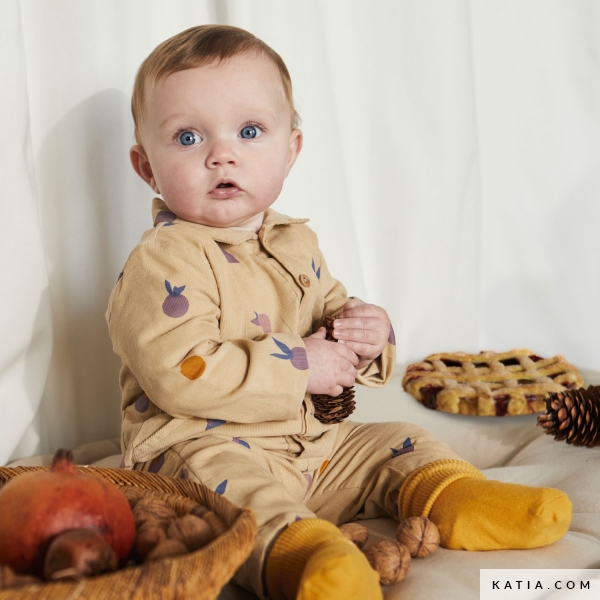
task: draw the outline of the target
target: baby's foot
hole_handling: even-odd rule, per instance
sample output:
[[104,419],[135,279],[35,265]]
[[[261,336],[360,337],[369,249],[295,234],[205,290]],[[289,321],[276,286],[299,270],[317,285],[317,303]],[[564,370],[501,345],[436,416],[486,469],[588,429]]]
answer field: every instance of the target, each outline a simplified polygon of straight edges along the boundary
[[472,550],[526,549],[542,547],[554,543],[566,533],[571,522],[572,506],[568,496],[561,491],[551,488],[540,488],[489,480],[461,479],[448,486],[440,495],[434,504],[429,517],[439,528],[442,545],[446,548]]
[[351,542],[344,538],[333,540],[322,545],[312,554],[303,571],[296,600],[382,600],[383,597],[379,583],[379,576],[371,567],[363,553]]
[[276,600],[382,600],[382,594],[377,573],[372,569],[364,555],[355,545],[344,537],[338,528],[328,521],[314,518],[298,521],[288,526],[276,540],[266,561],[266,581],[269,597]]
[[551,488],[540,488],[487,480],[481,472],[468,463],[458,460],[440,460],[424,466],[411,473],[400,489],[398,506],[401,517],[428,516],[440,530],[441,544],[444,548],[473,550],[529,549],[548,545],[560,539],[567,531],[571,522],[572,508],[571,502],[564,492]]

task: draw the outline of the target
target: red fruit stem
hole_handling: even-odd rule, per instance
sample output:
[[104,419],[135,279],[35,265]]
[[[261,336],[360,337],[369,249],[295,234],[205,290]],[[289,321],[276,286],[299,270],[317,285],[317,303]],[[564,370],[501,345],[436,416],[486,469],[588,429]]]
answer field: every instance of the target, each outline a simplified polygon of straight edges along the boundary
[[58,449],[54,456],[50,470],[50,471],[55,472],[77,474],[78,470],[75,464],[72,450],[68,449]]

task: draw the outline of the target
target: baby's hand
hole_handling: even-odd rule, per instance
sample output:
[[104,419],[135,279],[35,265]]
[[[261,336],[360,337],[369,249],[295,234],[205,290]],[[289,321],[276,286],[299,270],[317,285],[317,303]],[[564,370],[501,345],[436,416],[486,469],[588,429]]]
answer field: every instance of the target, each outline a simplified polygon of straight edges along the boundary
[[303,339],[305,345],[309,367],[309,377],[306,392],[313,394],[327,394],[335,397],[341,394],[344,387],[350,387],[354,385],[357,373],[356,366],[359,360],[356,354],[347,346],[331,341],[326,341],[326,329],[322,326],[317,332]]
[[359,357],[358,369],[368,366],[372,361],[380,355],[389,338],[391,324],[387,312],[381,307],[371,304],[364,303],[358,299],[350,299],[345,303],[343,311],[334,322],[334,330],[333,335],[338,341],[340,345],[344,345],[355,353]]

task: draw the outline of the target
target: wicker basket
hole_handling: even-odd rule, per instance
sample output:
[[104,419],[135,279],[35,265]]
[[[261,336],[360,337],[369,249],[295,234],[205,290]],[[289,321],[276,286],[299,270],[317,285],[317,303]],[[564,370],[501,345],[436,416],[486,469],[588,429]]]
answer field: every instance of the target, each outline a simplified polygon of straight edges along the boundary
[[[171,478],[149,473],[109,468],[80,467],[81,472],[96,474],[116,484],[122,489],[130,486],[147,490],[149,494],[155,494],[166,500],[179,516],[185,514],[199,502],[219,516],[227,528],[225,532],[200,550],[181,556],[123,568],[114,572],[78,581],[47,583],[0,590],[0,600],[81,600],[85,599],[102,600],[134,600],[173,599],[215,600],[222,589],[249,555],[255,543],[257,532],[256,520],[250,510],[238,508],[220,495],[199,484],[190,481]],[[0,486],[19,474],[36,470],[47,470],[49,467],[20,467],[12,468],[0,467]]]

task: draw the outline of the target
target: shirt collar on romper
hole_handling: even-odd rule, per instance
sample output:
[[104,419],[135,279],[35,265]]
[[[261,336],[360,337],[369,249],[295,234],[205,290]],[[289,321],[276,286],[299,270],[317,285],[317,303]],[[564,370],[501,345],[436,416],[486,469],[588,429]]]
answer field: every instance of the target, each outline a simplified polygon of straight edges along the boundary
[[154,226],[162,222],[186,224],[201,229],[210,235],[215,241],[232,245],[238,244],[259,237],[264,240],[267,235],[272,228],[278,225],[299,224],[306,223],[310,219],[293,218],[280,214],[270,208],[265,211],[265,216],[260,230],[258,234],[248,230],[212,227],[189,222],[179,218],[172,212],[168,208],[162,199],[158,198],[154,198],[152,204],[152,211]]

